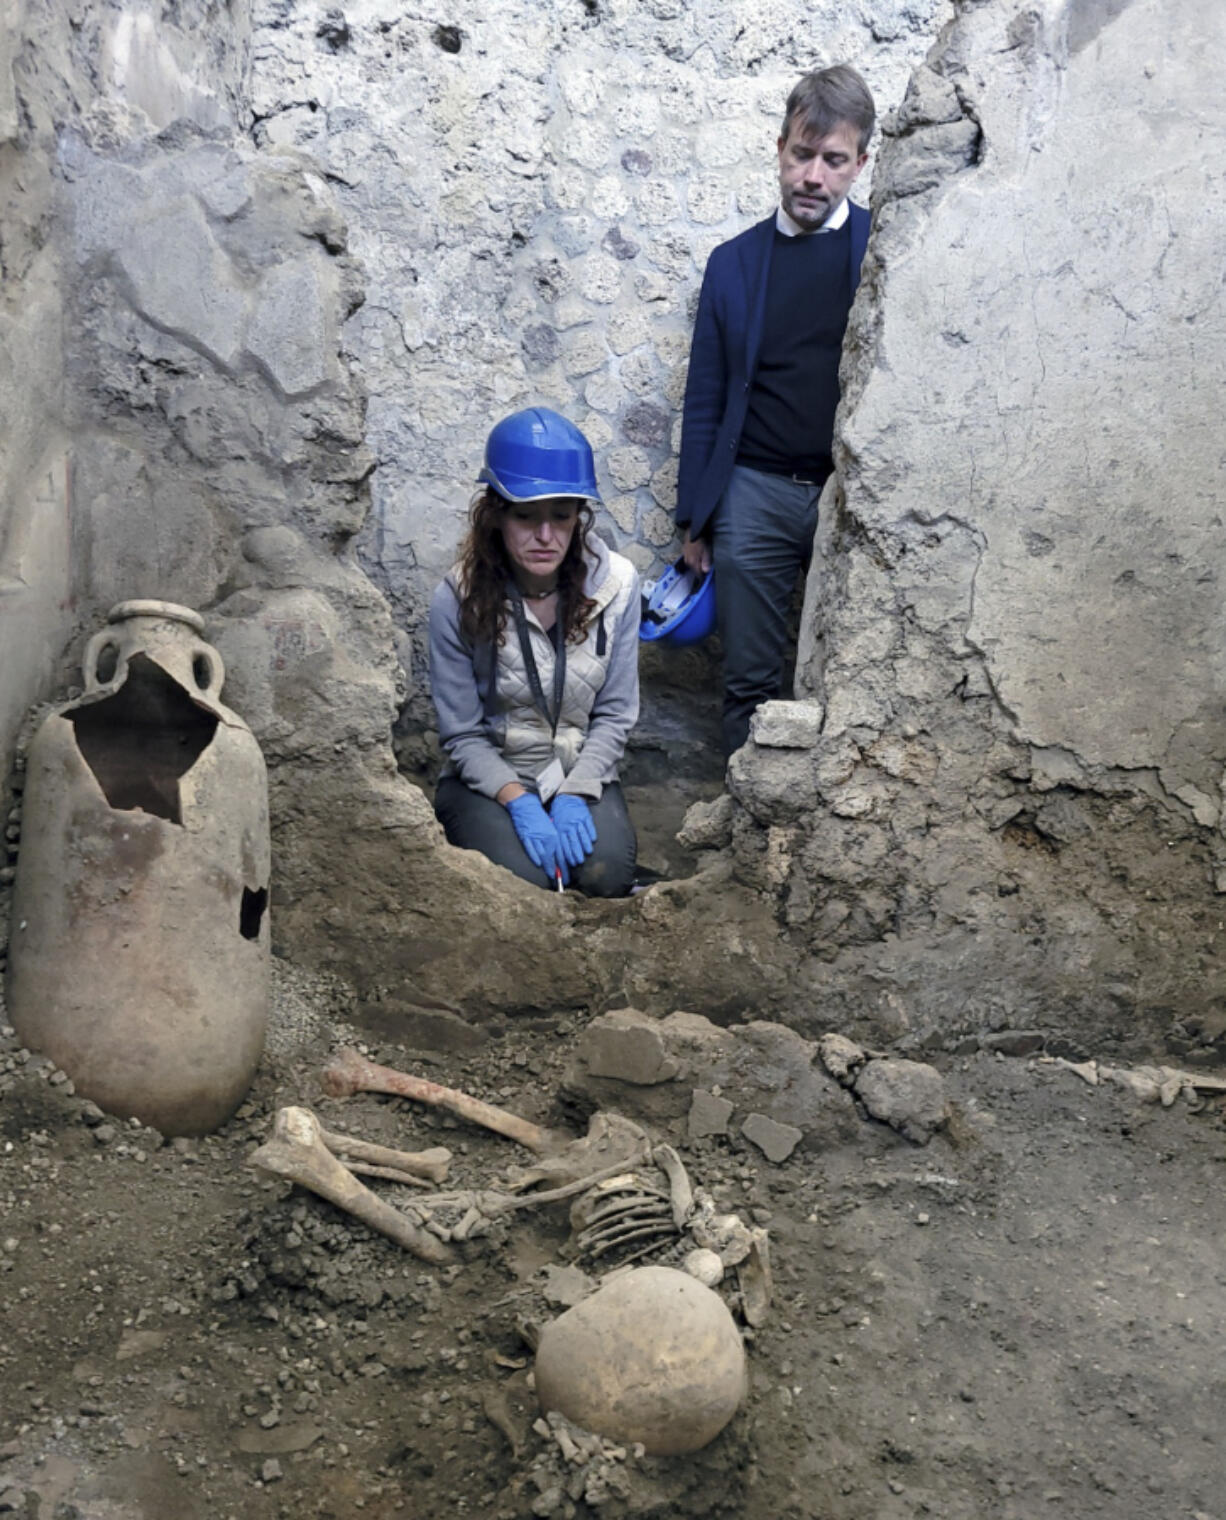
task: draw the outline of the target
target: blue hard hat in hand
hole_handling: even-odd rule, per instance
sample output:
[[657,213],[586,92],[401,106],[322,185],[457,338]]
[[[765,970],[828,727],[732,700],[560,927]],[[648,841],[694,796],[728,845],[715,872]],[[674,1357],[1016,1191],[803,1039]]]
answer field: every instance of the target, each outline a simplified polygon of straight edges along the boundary
[[680,647],[695,644],[716,630],[716,605],[713,569],[699,575],[688,568],[680,558],[654,585],[644,589],[639,639],[648,642],[656,641]]
[[483,466],[478,477],[512,502],[526,502],[560,496],[577,497],[600,502],[591,447],[581,429],[556,412],[540,406],[514,412],[496,424],[487,437]]

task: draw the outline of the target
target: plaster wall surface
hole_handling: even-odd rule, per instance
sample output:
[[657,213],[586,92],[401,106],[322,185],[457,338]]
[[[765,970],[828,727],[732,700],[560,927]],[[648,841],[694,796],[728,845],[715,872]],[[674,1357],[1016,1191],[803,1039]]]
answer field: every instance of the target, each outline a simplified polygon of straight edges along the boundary
[[[113,481],[95,476],[66,372],[76,277],[67,233],[70,176],[60,155],[65,129],[89,121],[91,131],[112,153],[120,143],[173,125],[190,128],[232,127],[243,70],[244,6],[188,2],[169,17],[160,4],[94,4],[74,8],[6,0],[0,7],[0,377],[0,614],[6,653],[0,664],[0,775],[8,776],[17,731],[30,704],[48,695],[66,648],[83,625],[82,602],[95,606],[109,588],[93,585],[86,546],[97,497],[113,494]],[[162,524],[161,539],[173,536],[170,524]]]

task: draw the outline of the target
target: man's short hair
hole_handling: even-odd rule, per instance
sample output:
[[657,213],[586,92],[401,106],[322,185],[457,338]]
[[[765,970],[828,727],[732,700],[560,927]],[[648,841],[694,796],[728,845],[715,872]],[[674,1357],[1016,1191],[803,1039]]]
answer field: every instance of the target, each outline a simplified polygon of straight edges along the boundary
[[793,123],[798,119],[807,137],[825,137],[843,123],[849,123],[858,130],[859,153],[866,153],[875,123],[875,105],[865,80],[853,66],[842,64],[809,73],[798,81],[787,99],[781,135],[786,142]]

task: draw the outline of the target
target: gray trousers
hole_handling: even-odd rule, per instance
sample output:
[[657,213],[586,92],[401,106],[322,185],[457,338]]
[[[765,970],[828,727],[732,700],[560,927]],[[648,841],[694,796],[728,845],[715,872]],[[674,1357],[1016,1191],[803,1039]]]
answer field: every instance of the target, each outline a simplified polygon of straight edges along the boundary
[[[441,778],[435,794],[435,811],[449,842],[460,848],[476,850],[535,886],[552,889],[555,885],[528,859],[505,806],[469,788],[455,776]],[[628,894],[635,878],[637,839],[620,784],[613,782],[604,785],[601,800],[588,803],[597,835],[595,847],[580,867],[570,869],[570,885],[590,897],[621,897]]]
[[822,483],[807,484],[736,465],[713,516],[711,536],[719,628],[724,658],[724,687],[722,733],[725,757],[734,753],[748,738],[751,715],[760,703],[780,695],[789,613],[798,575],[809,568]]

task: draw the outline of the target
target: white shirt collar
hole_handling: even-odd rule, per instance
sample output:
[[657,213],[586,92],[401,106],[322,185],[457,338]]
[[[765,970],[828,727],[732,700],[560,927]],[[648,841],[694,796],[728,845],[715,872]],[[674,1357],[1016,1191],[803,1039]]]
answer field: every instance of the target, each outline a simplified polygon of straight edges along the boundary
[[[776,227],[779,233],[789,237],[811,235],[810,230],[803,228],[780,206],[776,214]],[[835,231],[842,227],[849,217],[849,203],[845,198],[836,209],[819,228],[812,229],[813,234]]]

